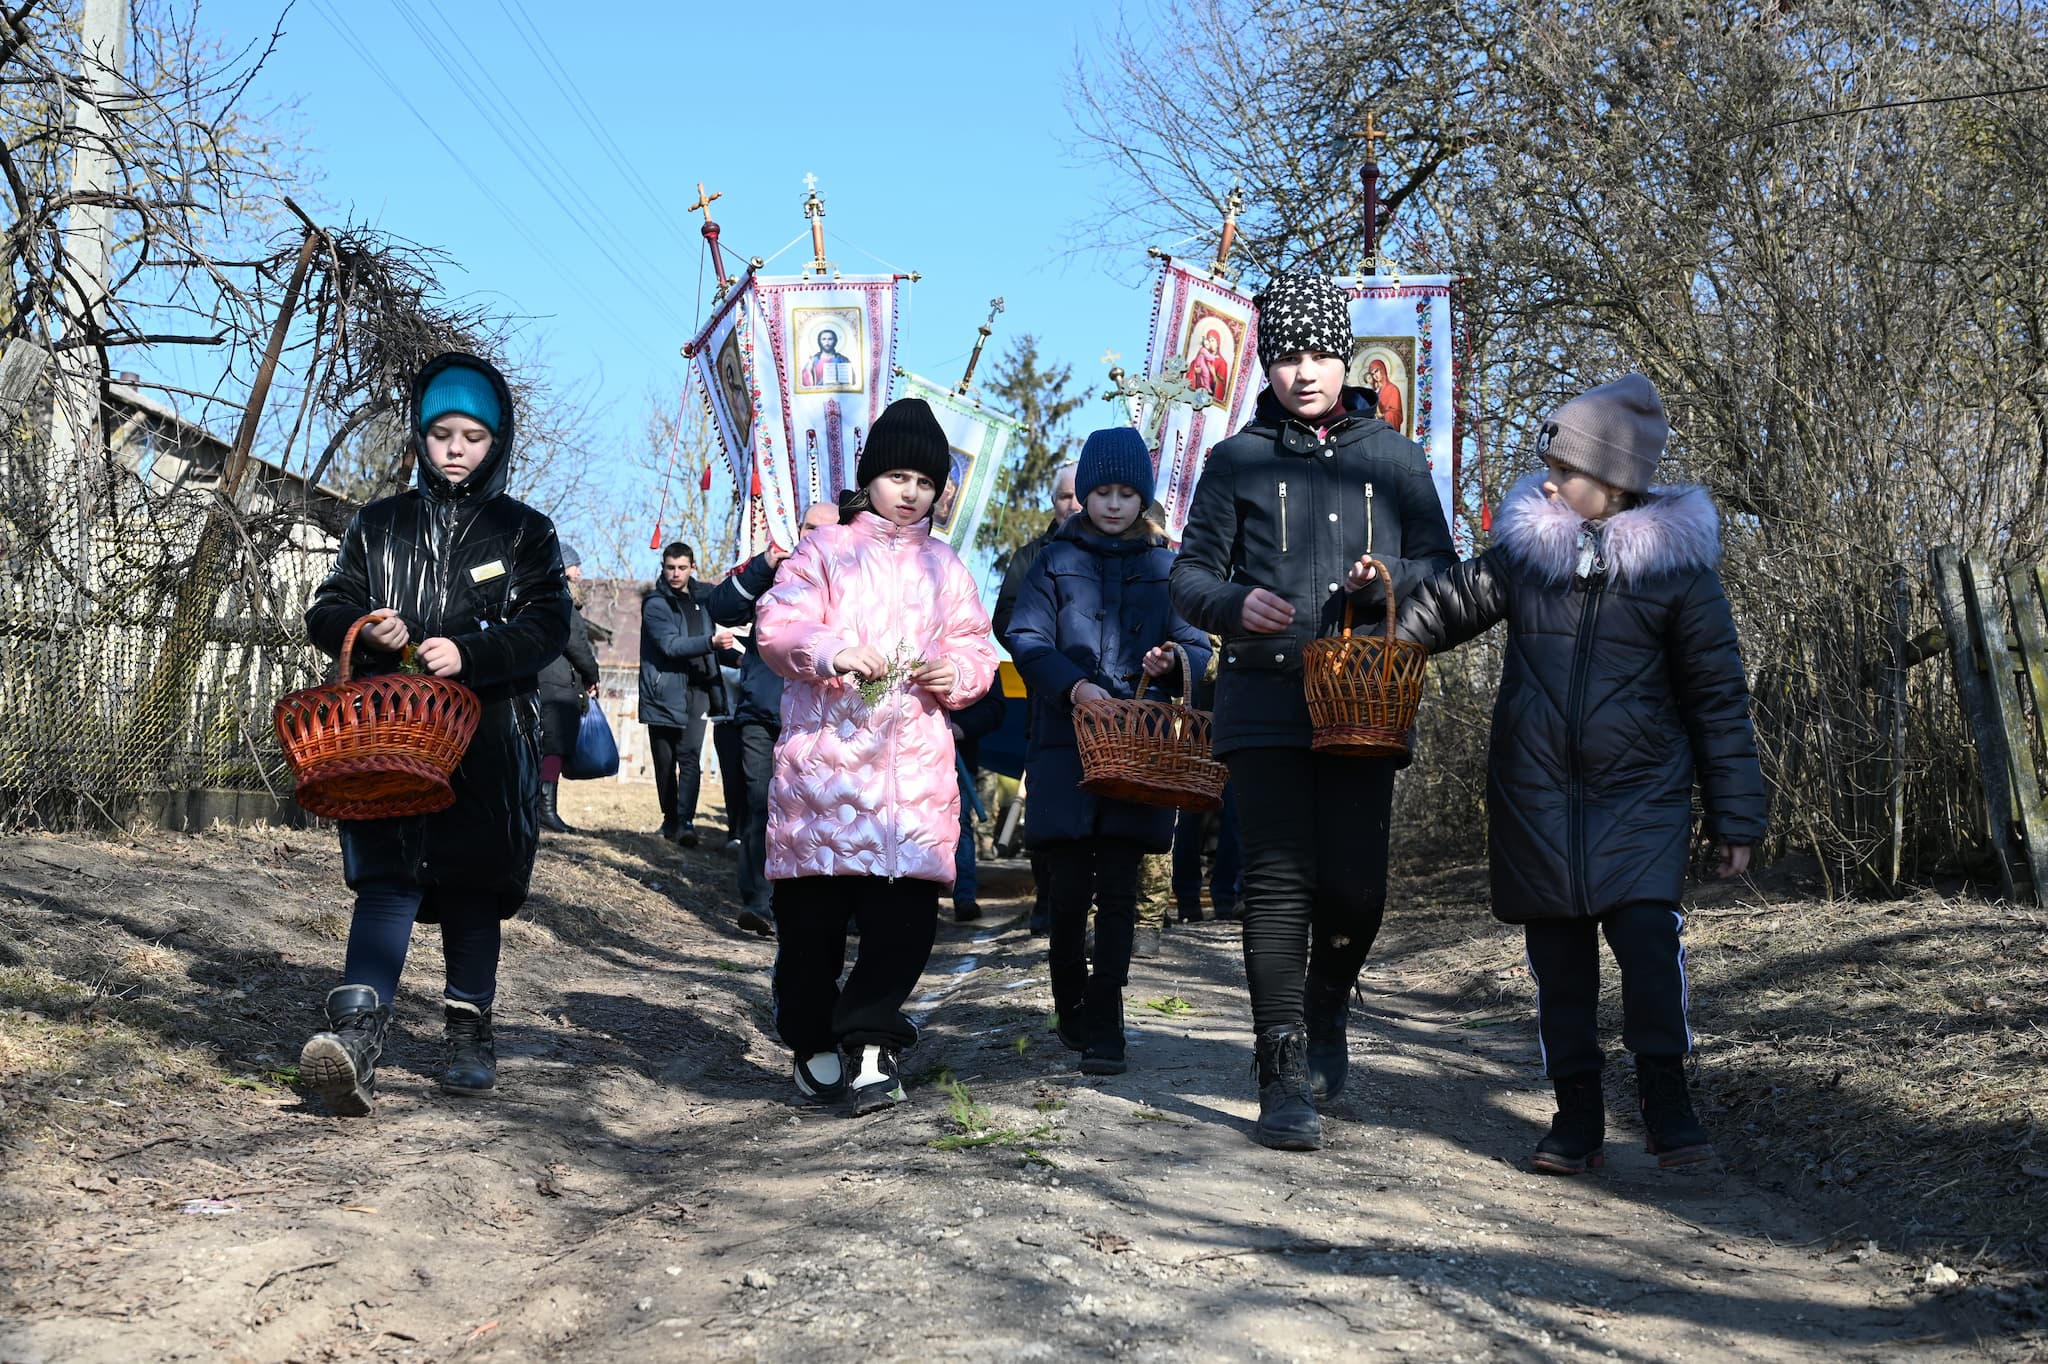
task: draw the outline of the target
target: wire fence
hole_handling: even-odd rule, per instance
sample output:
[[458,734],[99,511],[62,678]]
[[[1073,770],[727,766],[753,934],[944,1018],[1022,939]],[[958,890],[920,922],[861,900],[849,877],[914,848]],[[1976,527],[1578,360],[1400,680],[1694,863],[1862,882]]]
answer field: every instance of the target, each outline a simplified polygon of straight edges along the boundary
[[[82,441],[83,453],[67,455],[49,431],[47,399],[36,394],[0,438],[0,828],[127,825],[169,795],[206,790],[257,793],[283,804],[293,788],[270,718],[277,697],[323,679],[329,662],[306,643],[301,620],[306,599],[331,560],[336,508],[276,472],[255,479],[239,507],[229,507],[214,487],[225,442],[131,392],[106,406],[101,440]],[[210,524],[227,532],[228,552],[213,557],[200,552]],[[204,603],[200,613],[179,612],[180,600]],[[192,581],[204,564],[214,582]]]

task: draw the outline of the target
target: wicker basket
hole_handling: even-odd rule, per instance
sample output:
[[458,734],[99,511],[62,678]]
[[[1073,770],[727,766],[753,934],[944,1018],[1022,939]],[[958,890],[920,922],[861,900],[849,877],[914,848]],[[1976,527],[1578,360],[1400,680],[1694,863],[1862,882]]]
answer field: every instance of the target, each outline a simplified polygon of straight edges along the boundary
[[1422,644],[1395,638],[1396,606],[1391,575],[1379,560],[1369,559],[1386,585],[1385,637],[1353,635],[1353,610],[1347,595],[1342,636],[1311,640],[1303,649],[1304,682],[1313,728],[1312,746],[1315,750],[1364,757],[1400,757],[1408,751],[1408,736],[1420,704],[1429,651]]
[[1074,707],[1075,730],[1082,767],[1081,788],[1094,794],[1141,804],[1201,812],[1219,810],[1228,769],[1211,756],[1210,714],[1188,705],[1191,668],[1185,649],[1173,642],[1184,684],[1179,702],[1142,700],[1145,683],[1140,682],[1140,700],[1101,699],[1078,702]]
[[307,812],[331,819],[358,820],[411,816],[446,810],[456,799],[449,780],[475,733],[482,707],[475,693],[466,686],[433,676],[397,673],[351,681],[351,657],[359,632],[377,618],[368,614],[350,626],[340,652],[339,681],[287,694],[274,708],[275,728],[297,780],[296,800]]

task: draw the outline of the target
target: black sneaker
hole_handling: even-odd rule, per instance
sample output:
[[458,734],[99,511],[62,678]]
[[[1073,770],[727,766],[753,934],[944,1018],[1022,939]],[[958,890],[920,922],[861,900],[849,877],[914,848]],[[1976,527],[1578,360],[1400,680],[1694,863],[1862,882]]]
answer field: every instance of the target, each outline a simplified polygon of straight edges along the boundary
[[900,1080],[897,1056],[891,1048],[877,1045],[866,1045],[859,1049],[856,1070],[849,1083],[853,1115],[858,1116],[888,1108],[905,1102],[907,1097]]
[[1530,1162],[1535,1170],[1548,1174],[1573,1175],[1604,1165],[1604,1128],[1605,1110],[1599,1072],[1554,1080],[1557,1108],[1550,1127],[1537,1146]]
[[954,916],[956,922],[967,923],[979,920],[983,915],[976,899],[957,899],[954,904]]
[[836,1050],[794,1059],[793,1078],[799,1093],[809,1101],[820,1104],[835,1102],[846,1096],[848,1087],[843,1057]]
[[766,908],[746,907],[736,917],[736,925],[743,930],[755,933],[764,937],[772,936],[774,932],[774,921],[772,911]]
[[685,848],[697,848],[700,843],[700,835],[693,825],[685,824],[680,826],[673,836],[673,841],[679,846]]

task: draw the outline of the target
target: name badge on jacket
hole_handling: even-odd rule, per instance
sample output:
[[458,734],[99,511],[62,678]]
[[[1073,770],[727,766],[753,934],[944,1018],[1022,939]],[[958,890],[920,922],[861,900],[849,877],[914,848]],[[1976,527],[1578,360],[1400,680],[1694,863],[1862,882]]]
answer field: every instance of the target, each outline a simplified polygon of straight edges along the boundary
[[483,583],[504,576],[507,570],[502,560],[495,560],[474,567],[469,571],[474,583]]

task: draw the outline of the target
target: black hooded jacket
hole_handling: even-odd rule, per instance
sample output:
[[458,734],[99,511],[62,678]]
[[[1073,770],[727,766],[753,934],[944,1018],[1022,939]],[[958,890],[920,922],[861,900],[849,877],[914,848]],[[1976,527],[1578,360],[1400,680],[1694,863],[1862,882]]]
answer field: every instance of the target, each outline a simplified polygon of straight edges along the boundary
[[[1259,396],[1253,419],[1243,431],[1217,444],[1203,467],[1170,581],[1173,605],[1192,625],[1221,638],[1212,733],[1218,757],[1244,747],[1309,747],[1312,733],[1303,682],[1302,647],[1308,640],[1342,632],[1348,569],[1368,547],[1393,575],[1397,596],[1457,559],[1424,451],[1378,418],[1361,390],[1346,389],[1344,413],[1330,421],[1325,436],[1285,411],[1269,389]],[[1268,635],[1246,633],[1241,621],[1244,601],[1259,586],[1286,598],[1296,612],[1290,630]],[[1384,631],[1384,585],[1376,580],[1355,596],[1356,629]]]
[[1507,922],[1602,916],[1629,904],[1679,902],[1688,858],[1694,782],[1702,789],[1707,831],[1717,841],[1754,845],[1764,837],[1767,808],[1735,626],[1718,575],[1718,520],[1701,488],[1656,489],[1642,505],[1609,518],[1595,535],[1577,515],[1543,495],[1538,474],[1522,482],[1502,503],[1493,549],[1416,588],[1402,605],[1398,633],[1440,652],[1507,620],[1509,631],[1492,727],[1487,778],[1493,912]]
[[[515,436],[512,395],[499,372],[480,359],[451,353],[432,359],[414,379],[411,398],[416,487],[363,508],[346,531],[332,573],[317,590],[305,616],[310,641],[335,656],[351,623],[373,609],[392,608],[402,616],[414,643],[443,635],[459,648],[463,667],[454,679],[474,689],[483,705],[477,732],[452,778],[456,804],[434,815],[340,823],[346,881],[353,888],[370,881],[396,881],[425,889],[421,920],[437,921],[436,890],[447,886],[490,895],[501,917],[513,915],[526,896],[537,843],[538,747],[537,674],[565,648],[572,609],[554,526],[546,516],[505,494]],[[468,364],[491,377],[503,416],[486,460],[460,485],[450,485],[426,459],[416,420],[425,386],[437,372],[453,364]],[[358,674],[395,671],[400,657],[358,646]]]

